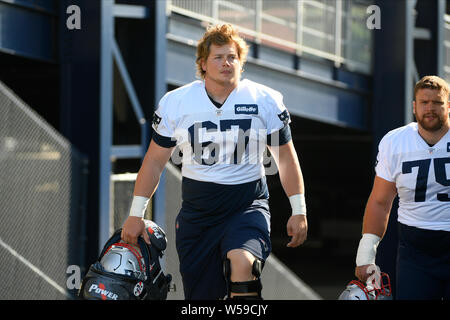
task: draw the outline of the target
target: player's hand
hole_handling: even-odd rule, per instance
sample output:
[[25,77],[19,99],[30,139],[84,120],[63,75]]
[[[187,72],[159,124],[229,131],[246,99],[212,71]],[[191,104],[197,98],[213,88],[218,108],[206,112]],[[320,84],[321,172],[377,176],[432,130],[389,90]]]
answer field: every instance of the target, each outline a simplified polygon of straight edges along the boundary
[[361,282],[366,283],[369,277],[374,274],[377,270],[378,269],[376,265],[374,264],[370,264],[366,265],[358,266],[355,268],[355,275]]
[[287,245],[287,247],[296,247],[302,244],[306,240],[308,227],[306,215],[292,215],[289,219],[287,223],[287,232],[288,236],[292,237],[290,241]]
[[138,245],[138,237],[141,236],[143,237],[146,243],[150,244],[150,240],[149,237],[145,231],[145,224],[142,218],[137,217],[133,216],[129,216],[126,220],[123,226],[121,234],[121,239],[126,242],[134,245]]

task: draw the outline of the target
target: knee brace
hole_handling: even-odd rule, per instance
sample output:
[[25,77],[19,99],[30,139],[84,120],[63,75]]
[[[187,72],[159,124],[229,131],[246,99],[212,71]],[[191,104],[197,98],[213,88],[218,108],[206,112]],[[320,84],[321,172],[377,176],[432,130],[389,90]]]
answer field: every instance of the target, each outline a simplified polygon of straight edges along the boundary
[[[230,299],[262,300],[261,292],[262,290],[262,284],[260,278],[262,270],[265,262],[257,258],[254,261],[252,267],[252,273],[256,278],[255,280],[240,282],[231,282],[231,264],[230,259],[226,258],[225,257],[223,266],[224,266],[223,270],[226,282],[227,288],[227,299]],[[231,298],[231,293],[257,293],[257,296],[235,296]]]

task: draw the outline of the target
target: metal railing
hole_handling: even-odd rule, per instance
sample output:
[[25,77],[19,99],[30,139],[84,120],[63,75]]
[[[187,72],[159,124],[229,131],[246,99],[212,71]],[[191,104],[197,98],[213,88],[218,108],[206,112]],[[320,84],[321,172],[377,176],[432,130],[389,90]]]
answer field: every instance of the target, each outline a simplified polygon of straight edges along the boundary
[[372,34],[365,24],[368,17],[367,9],[372,2],[368,0],[247,0],[168,0],[167,5],[168,14],[175,13],[183,15],[209,23],[233,23],[250,41],[276,47],[292,52],[298,55],[311,55],[333,61],[337,67],[345,64],[349,69],[370,75],[372,68],[371,58],[372,46]]
[[444,19],[444,43],[443,64],[443,75],[444,79],[448,82],[450,82],[450,15],[445,14]]

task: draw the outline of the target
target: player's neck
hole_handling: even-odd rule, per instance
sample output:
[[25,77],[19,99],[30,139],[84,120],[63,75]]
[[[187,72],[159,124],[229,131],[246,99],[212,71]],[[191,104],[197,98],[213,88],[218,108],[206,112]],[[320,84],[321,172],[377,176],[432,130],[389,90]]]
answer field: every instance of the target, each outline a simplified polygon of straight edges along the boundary
[[447,123],[443,126],[437,131],[430,131],[426,130],[419,125],[418,127],[418,131],[420,135],[428,144],[433,145],[439,142],[442,137],[449,131],[450,126],[450,122],[448,120]]
[[221,104],[223,104],[226,100],[231,92],[237,87],[238,83],[219,83],[213,80],[207,79],[205,77],[205,88],[209,96],[215,101]]

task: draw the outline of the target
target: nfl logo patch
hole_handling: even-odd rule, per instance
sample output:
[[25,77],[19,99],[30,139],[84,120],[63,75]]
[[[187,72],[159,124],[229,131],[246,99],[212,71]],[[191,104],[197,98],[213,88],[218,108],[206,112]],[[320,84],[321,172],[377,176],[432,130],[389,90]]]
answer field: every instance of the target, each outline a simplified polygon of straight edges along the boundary
[[280,114],[278,114],[279,119],[285,124],[283,125],[287,125],[289,123],[290,117],[289,113],[288,113],[287,109],[285,110]]
[[450,142],[448,142],[447,145],[447,152],[450,152]]
[[155,129],[157,129],[158,126],[161,121],[161,117],[160,117],[155,113],[154,113],[152,121],[152,124]]

